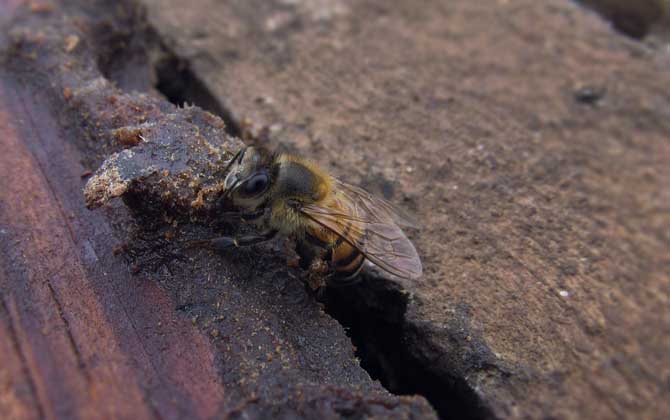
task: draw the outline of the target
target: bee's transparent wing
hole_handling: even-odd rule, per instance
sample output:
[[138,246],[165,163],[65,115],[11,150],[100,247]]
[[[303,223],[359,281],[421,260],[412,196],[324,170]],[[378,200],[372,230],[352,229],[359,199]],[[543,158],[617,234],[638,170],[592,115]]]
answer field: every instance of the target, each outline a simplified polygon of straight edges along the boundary
[[338,192],[350,200],[349,201],[358,205],[363,214],[367,215],[368,219],[374,219],[380,221],[391,221],[400,226],[415,228],[419,228],[419,223],[414,217],[407,212],[391,203],[381,198],[377,197],[361,188],[335,179],[335,184]]
[[[343,192],[343,196],[337,196],[341,191],[336,191],[337,210],[312,204],[301,207],[302,213],[324,228],[336,234],[352,246],[359,250],[367,259],[382,269],[401,278],[412,279],[419,279],[422,274],[422,264],[414,246],[393,219],[393,214],[388,213],[386,203],[366,193],[365,200],[357,199],[361,196],[357,191],[355,196],[350,196],[351,192]],[[378,207],[379,202],[384,205]]]

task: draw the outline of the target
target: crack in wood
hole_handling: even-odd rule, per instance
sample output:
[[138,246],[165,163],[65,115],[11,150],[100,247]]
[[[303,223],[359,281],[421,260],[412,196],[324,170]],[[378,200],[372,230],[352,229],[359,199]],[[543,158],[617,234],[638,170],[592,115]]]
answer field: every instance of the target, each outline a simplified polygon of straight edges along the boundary
[[46,418],[45,414],[44,405],[40,398],[32,373],[29,368],[27,360],[19,341],[15,325],[15,321],[10,311],[4,294],[0,292],[0,316],[7,318],[7,327],[10,336],[11,344],[20,361],[21,366],[20,369],[26,379],[29,389],[34,401],[34,408],[36,409],[39,418]]
[[[65,328],[66,336],[75,356],[78,368],[83,374],[88,385],[92,382],[90,374],[66,316],[65,311],[49,278],[45,278],[45,282],[49,290]],[[67,230],[71,249],[76,252],[76,236],[64,209],[63,204],[54,187],[40,158],[28,147],[29,151],[39,170],[40,176],[44,181],[53,200],[58,205],[58,210]],[[159,372],[140,335],[133,319],[128,313],[126,308],[117,296],[115,296],[118,305],[123,308],[123,313],[128,320],[152,369],[161,382]],[[40,146],[45,147],[45,142],[40,133],[38,126],[35,122],[30,108],[26,104],[24,98],[15,94],[30,124],[30,130],[35,136]],[[142,392],[142,398],[155,418],[159,420],[163,418],[158,409],[153,403],[149,390],[140,385]],[[56,269],[45,276],[46,277],[56,273]],[[30,146],[29,136],[25,137]],[[74,255],[79,260],[80,256]],[[63,264],[60,268],[66,266]]]

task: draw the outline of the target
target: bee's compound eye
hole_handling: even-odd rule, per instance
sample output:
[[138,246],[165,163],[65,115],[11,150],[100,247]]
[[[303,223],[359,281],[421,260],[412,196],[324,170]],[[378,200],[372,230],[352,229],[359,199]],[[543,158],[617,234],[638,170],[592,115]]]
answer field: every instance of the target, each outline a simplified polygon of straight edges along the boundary
[[255,175],[246,181],[242,189],[245,195],[250,196],[255,196],[265,191],[268,185],[269,180],[267,174],[263,173],[260,173]]

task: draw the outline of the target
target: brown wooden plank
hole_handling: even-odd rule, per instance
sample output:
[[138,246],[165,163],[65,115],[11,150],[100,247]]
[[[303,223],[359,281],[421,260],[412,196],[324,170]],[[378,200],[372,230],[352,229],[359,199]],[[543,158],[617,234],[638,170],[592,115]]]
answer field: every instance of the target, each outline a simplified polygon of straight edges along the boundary
[[[102,398],[101,407],[121,412],[98,413],[103,416],[153,416],[165,410],[160,416],[167,418],[176,415],[207,417],[213,414],[220,404],[222,389],[215,371],[213,350],[188,319],[178,318],[172,309],[177,305],[154,283],[138,283],[125,264],[118,260],[112,261],[109,247],[114,246],[113,235],[101,215],[96,215],[85,208],[81,191],[84,181],[80,175],[86,171],[79,163],[82,159],[72,145],[64,141],[62,129],[29,93],[19,99],[14,95],[12,107],[23,106],[26,111],[20,144],[13,145],[12,150],[24,150],[26,160],[33,159],[33,168],[20,168],[18,164],[11,164],[11,175],[4,178],[10,196],[29,187],[32,192],[45,194],[45,202],[28,214],[20,209],[27,204],[17,202],[7,213],[27,217],[9,225],[10,231],[13,226],[30,226],[31,232],[45,232],[37,236],[44,245],[33,258],[23,250],[29,262],[45,255],[53,259],[53,267],[43,264],[37,268],[49,273],[44,279],[66,324],[65,330],[79,365],[84,365],[84,375],[105,384],[103,388],[88,398]],[[28,184],[23,172],[36,174],[35,186]],[[120,312],[108,310],[110,304],[119,305]],[[117,406],[111,401],[123,401],[128,405]],[[88,344],[80,349],[79,340]],[[183,358],[184,353],[191,354],[188,359]],[[4,97],[11,98],[10,92]]]
[[[4,296],[0,296],[0,353],[0,398],[0,412],[5,418],[20,419],[36,419],[44,417],[43,408],[38,400],[35,383],[28,370],[26,360],[19,343],[15,326],[4,300]],[[0,276],[4,276],[4,272],[0,272]],[[5,284],[4,279],[0,284]]]
[[[12,201],[4,200],[1,213],[11,248],[5,248],[4,263],[7,273],[3,287],[6,291],[10,313],[18,320],[21,345],[26,351],[31,371],[35,378],[40,398],[45,404],[45,414],[50,418],[108,416],[114,414],[104,410],[116,408],[110,404],[97,407],[97,398],[120,398],[120,390],[130,409],[125,415],[135,414],[141,417],[148,417],[136,405],[142,401],[142,393],[122,376],[127,373],[110,363],[92,364],[94,358],[105,359],[118,352],[96,298],[85,285],[87,280],[73,240],[69,217],[54,196],[54,180],[49,181],[42,165],[50,162],[38,162],[23,141],[29,135],[34,142],[36,136],[47,135],[50,140],[60,131],[45,114],[37,116],[45,130],[40,131],[29,113],[24,114],[27,136],[21,134],[6,112],[2,114],[3,139],[2,148],[10,152],[2,155],[2,188],[7,197],[17,197]],[[8,86],[2,85],[3,110],[14,109],[22,106]],[[96,346],[87,351],[80,347],[80,341],[95,342]],[[71,290],[69,297],[62,294],[64,286]],[[72,169],[82,171],[76,163]],[[40,265],[25,262],[41,261]]]

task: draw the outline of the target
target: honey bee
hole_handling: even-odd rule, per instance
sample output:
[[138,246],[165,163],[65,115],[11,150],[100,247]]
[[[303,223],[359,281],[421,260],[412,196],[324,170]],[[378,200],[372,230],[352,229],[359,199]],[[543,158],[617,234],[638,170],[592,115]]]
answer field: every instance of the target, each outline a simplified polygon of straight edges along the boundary
[[278,234],[293,238],[296,243],[296,249],[304,269],[316,261],[322,267],[324,260],[332,271],[328,281],[329,285],[346,284],[355,279],[366,259],[386,272],[402,278],[414,280],[422,276],[422,264],[415,248],[399,226],[416,227],[416,223],[404,212],[385,200],[376,197],[362,189],[336,179],[310,161],[288,154],[274,154],[249,146],[239,151],[228,164],[228,173],[224,181],[223,198],[236,209],[241,220],[254,226],[258,233],[236,236],[227,236],[199,242],[217,249],[246,246],[269,240]]

